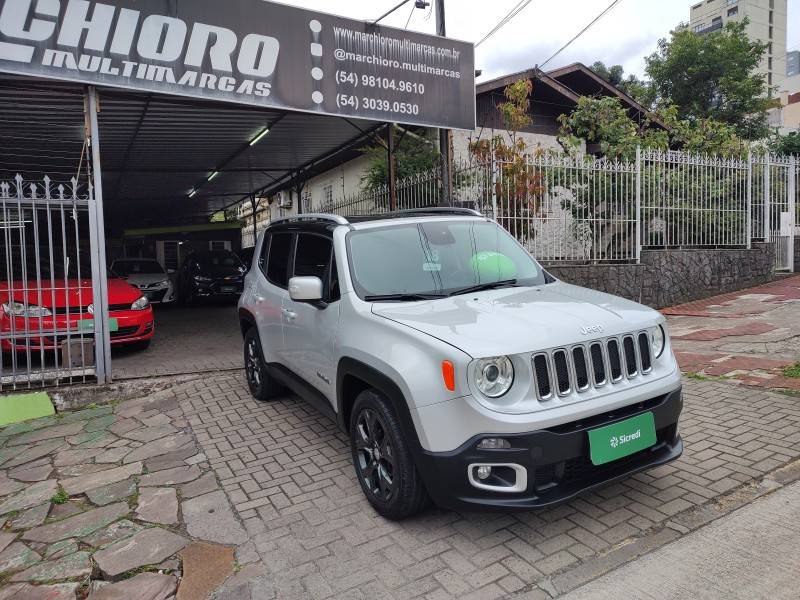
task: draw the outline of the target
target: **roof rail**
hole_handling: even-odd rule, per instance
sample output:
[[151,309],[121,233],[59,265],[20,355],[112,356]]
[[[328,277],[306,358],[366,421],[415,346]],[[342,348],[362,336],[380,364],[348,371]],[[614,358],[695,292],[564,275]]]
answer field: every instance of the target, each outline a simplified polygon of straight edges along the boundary
[[481,213],[473,209],[458,207],[429,207],[423,208],[409,209],[391,212],[389,215],[394,216],[399,216],[430,215],[452,215],[471,216],[484,217]]
[[301,214],[278,218],[271,221],[269,225],[286,222],[315,221],[326,221],[338,224],[339,225],[348,225],[349,221],[343,217],[338,215],[323,213],[303,213]]

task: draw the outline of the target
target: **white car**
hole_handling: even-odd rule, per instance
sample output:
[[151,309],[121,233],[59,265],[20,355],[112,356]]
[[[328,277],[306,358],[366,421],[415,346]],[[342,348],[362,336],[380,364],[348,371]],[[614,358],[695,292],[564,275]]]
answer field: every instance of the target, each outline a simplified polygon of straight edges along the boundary
[[511,235],[495,222],[469,210],[437,208],[362,217],[307,215],[272,222],[259,238],[239,306],[247,381],[254,398],[266,401],[288,387],[333,417],[349,436],[356,474],[367,499],[380,514],[397,520],[421,510],[429,498],[441,506],[465,510],[490,507],[503,510],[542,507],[567,500],[580,493],[679,458],[683,447],[677,424],[682,404],[680,371],[671,350],[664,317],[655,310],[621,298],[561,282],[546,272]]
[[158,261],[152,259],[127,258],[115,260],[110,269],[117,275],[127,280],[130,284],[139,289],[151,304],[166,303],[172,302],[176,299],[173,285],[168,274]]

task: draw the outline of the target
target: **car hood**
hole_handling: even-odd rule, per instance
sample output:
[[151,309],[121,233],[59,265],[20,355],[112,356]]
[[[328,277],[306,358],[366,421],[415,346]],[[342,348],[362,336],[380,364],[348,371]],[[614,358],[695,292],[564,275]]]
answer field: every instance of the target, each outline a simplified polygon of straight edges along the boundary
[[[655,325],[663,320],[659,313],[643,305],[604,293],[559,282],[533,288],[508,288],[415,303],[374,303],[372,309],[374,314],[408,326],[437,338],[475,357],[485,357],[530,352],[629,332]],[[582,328],[592,328],[586,333],[582,332]]]
[[[86,307],[93,302],[92,283],[89,279],[54,280],[52,287],[50,280],[43,280],[41,288],[41,305],[50,308],[59,308],[81,306]],[[6,282],[0,284],[0,299],[5,302],[11,295],[15,301],[23,301],[27,304],[34,305],[40,304],[40,296],[36,281],[16,281],[9,286]],[[140,291],[122,279],[111,278],[107,280],[108,290],[108,304],[121,304],[132,303],[142,295]]]

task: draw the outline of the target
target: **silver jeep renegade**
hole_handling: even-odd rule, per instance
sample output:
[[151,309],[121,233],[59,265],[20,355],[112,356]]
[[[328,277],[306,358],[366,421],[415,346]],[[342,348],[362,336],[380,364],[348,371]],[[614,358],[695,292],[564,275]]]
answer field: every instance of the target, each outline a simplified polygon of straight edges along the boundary
[[670,347],[663,316],[634,302],[560,282],[549,274],[498,223],[465,209],[427,209],[359,218],[309,214],[273,222],[259,237],[239,307],[247,380],[253,396],[262,402],[292,390],[332,417],[349,436],[354,468],[367,499],[380,514],[396,520],[421,511],[431,499],[442,507],[473,510],[478,508],[521,509],[560,503],[584,491],[677,458],[683,450],[677,424],[682,405],[680,373]]

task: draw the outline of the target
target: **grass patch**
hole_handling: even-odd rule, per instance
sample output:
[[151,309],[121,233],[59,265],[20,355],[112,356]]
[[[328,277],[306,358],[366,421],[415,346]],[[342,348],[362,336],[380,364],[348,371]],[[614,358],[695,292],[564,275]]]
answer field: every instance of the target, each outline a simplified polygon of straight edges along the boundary
[[785,367],[783,370],[783,375],[790,378],[800,378],[800,361],[790,366]]
[[688,379],[690,379],[702,381],[708,381],[710,378],[706,376],[696,372],[686,372],[682,374]]
[[61,485],[59,483],[56,493],[51,497],[50,501],[55,504],[60,504],[58,505],[64,504],[69,501],[69,496]]

